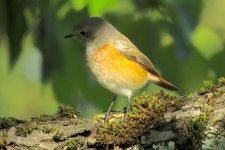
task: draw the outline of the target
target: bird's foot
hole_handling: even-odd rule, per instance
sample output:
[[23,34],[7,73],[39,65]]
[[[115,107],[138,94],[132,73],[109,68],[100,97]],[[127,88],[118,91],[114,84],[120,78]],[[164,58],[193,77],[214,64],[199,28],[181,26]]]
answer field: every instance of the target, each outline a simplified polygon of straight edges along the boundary
[[104,121],[106,122],[110,121],[108,120],[111,119],[112,117],[112,119],[117,117],[118,114],[121,114],[121,112],[117,111],[109,111],[111,112],[106,112],[105,115]]
[[94,122],[94,123],[99,124],[104,123],[102,122],[107,123],[111,123],[115,121],[119,121],[126,122],[125,112],[124,114],[124,112],[116,111],[112,111],[108,112],[108,111],[104,113],[106,114],[95,115],[94,120],[93,118]]
[[108,122],[108,121],[110,117],[110,113],[107,112],[105,115],[105,118],[104,119],[105,123]]

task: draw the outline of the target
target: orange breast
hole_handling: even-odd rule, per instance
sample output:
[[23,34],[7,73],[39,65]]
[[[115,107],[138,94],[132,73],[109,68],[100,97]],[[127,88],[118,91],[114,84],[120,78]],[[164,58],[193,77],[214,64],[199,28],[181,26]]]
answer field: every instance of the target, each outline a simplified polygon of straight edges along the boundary
[[94,50],[93,52],[87,60],[88,60],[88,65],[98,81],[101,84],[105,87],[112,91],[113,92],[118,93],[120,92],[114,92],[117,90],[126,88],[132,91],[135,91],[146,83],[148,79],[148,72],[142,67],[137,63],[131,60],[130,60],[126,57],[119,51],[118,51],[113,43],[102,46],[98,49]]

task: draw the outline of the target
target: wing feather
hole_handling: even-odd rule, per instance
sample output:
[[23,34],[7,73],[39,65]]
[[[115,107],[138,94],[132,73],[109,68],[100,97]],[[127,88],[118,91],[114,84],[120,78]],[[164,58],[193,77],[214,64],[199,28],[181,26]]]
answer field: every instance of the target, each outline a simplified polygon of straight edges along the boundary
[[139,51],[137,47],[130,42],[128,41],[123,40],[119,40],[115,42],[116,49],[120,51],[123,54],[129,59],[138,63],[139,64],[149,72],[154,75],[159,76],[159,75],[155,70],[154,66],[150,60],[145,55]]

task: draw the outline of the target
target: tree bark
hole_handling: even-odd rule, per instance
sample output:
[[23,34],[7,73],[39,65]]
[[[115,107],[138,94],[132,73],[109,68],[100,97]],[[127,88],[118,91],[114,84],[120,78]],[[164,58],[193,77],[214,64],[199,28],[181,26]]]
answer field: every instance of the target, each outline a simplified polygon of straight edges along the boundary
[[169,95],[162,91],[152,94],[142,94],[136,98],[130,108],[130,111],[125,116],[125,120],[123,113],[112,113],[108,122],[104,122],[104,115],[97,115],[93,118],[79,118],[79,114],[75,110],[68,106],[61,106],[55,115],[43,115],[37,118],[33,118],[29,121],[18,120],[13,118],[0,118],[0,149],[127,149],[131,150],[144,149],[158,149],[162,150],[167,149],[171,150],[180,149],[225,149],[225,109],[224,105],[225,101],[225,78],[220,78],[217,85],[215,85],[208,81],[197,93],[177,97]]

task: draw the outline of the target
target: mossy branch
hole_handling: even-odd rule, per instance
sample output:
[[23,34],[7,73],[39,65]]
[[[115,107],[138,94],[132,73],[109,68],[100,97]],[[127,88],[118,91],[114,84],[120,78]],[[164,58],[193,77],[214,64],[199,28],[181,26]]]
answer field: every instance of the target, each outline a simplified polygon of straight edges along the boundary
[[61,106],[55,115],[44,115],[34,118],[29,121],[23,121],[12,118],[0,118],[0,149],[36,149],[107,149],[122,149],[126,148],[135,149],[225,149],[225,109],[224,105],[225,101],[225,78],[220,78],[215,86],[211,81],[205,81],[200,91],[193,94],[186,95],[179,97],[172,96],[162,91],[149,95],[145,93],[137,97],[134,101],[126,117],[127,122],[123,122],[123,113],[112,113],[111,118],[108,122],[104,122],[104,115],[96,115],[93,119],[79,118],[79,113],[69,106]]

